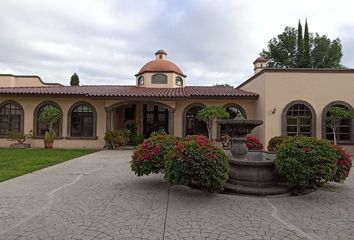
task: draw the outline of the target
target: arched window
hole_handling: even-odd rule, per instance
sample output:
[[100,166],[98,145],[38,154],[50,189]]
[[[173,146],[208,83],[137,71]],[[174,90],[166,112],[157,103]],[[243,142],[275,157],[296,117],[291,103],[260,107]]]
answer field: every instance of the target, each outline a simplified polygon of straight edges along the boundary
[[183,79],[181,77],[177,76],[176,79],[176,86],[183,86]]
[[167,76],[164,74],[154,74],[152,77],[152,84],[167,84]]
[[304,101],[295,101],[290,103],[284,108],[282,116],[282,134],[290,136],[302,135],[307,136],[315,136],[315,123],[316,123],[315,119],[316,117],[314,109],[310,104]]
[[184,136],[189,135],[199,135],[199,134],[203,135],[208,136],[208,133],[206,123],[202,121],[197,119],[197,113],[205,107],[204,105],[200,104],[193,104],[185,109],[184,114]]
[[68,124],[70,131],[69,135],[72,137],[87,138],[91,138],[95,137],[96,133],[96,112],[93,106],[87,103],[78,103],[74,105],[70,108],[69,115],[69,124]]
[[138,79],[138,86],[140,86],[144,85],[144,77],[142,76],[141,75]]
[[[226,110],[229,114],[230,115],[229,119],[234,119],[239,113],[243,118],[247,119],[247,115],[246,112],[240,105],[236,104],[226,104],[224,106]],[[227,135],[226,130],[225,132],[225,127],[219,125],[218,132],[218,138],[220,139],[222,136]]]
[[[322,118],[322,138],[328,139],[329,140],[333,140],[334,138],[333,130],[331,128],[327,127],[327,123],[326,118],[330,115],[329,110],[332,107],[340,107],[352,112],[354,112],[354,111],[353,107],[349,104],[345,102],[341,101],[335,101],[331,103],[330,103],[323,109]],[[336,131],[337,144],[338,143],[352,143],[354,138],[353,134],[353,124],[354,120],[352,119],[346,119],[342,120],[339,126]]]
[[35,137],[43,137],[45,133],[48,129],[48,126],[45,124],[40,122],[39,119],[40,115],[43,111],[44,110],[50,108],[55,108],[59,110],[60,115],[59,119],[53,126],[54,129],[58,137],[62,137],[62,111],[59,105],[54,102],[48,101],[49,102],[44,102],[38,105],[35,110],[34,113],[34,129],[33,133]]
[[0,104],[0,137],[7,137],[8,134],[12,131],[23,133],[24,114],[23,109],[19,103],[12,101],[7,101]]

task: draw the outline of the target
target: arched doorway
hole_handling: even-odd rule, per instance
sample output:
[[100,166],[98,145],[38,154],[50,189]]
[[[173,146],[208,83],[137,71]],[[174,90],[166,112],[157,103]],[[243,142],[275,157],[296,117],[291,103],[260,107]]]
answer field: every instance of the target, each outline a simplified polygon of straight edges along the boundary
[[202,121],[197,118],[197,113],[205,107],[205,105],[201,104],[192,104],[187,107],[184,111],[183,118],[183,126],[184,124],[183,134],[184,136],[191,135],[203,135],[208,136],[208,132],[206,122]]

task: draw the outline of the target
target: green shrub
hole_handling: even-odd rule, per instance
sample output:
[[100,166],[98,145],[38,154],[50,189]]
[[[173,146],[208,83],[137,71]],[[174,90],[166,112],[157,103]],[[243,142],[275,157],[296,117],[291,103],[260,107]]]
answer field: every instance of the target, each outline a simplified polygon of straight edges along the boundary
[[116,129],[118,130],[108,131],[106,132],[104,138],[104,140],[112,144],[112,146],[117,147],[127,145],[129,141],[130,137],[130,131],[127,129]]
[[296,137],[290,138],[284,141],[277,150],[275,164],[277,173],[287,181],[292,190],[299,191],[301,192],[304,188],[322,185],[323,184],[331,180],[336,172],[336,164],[337,154],[328,140],[319,140],[313,137],[297,136]]
[[352,166],[352,160],[349,153],[343,150],[340,146],[336,145],[332,145],[337,154],[337,159],[336,163],[337,167],[336,172],[331,181],[339,183],[343,183],[348,176],[351,168]]
[[165,134],[166,133],[160,134],[152,134],[152,136],[148,139],[144,140],[144,142],[136,148],[132,157],[131,166],[132,171],[139,176],[146,175],[153,173],[158,173],[164,170],[164,158],[167,153],[174,148],[178,139],[177,137]]
[[281,144],[285,141],[290,139],[293,137],[289,136],[278,136],[274,137],[269,140],[268,147],[268,151],[275,152],[277,152],[277,150],[280,145]]
[[216,192],[222,190],[225,183],[228,178],[228,174],[229,166],[228,159],[223,150],[210,141],[204,136],[188,136],[183,141],[179,141],[176,143],[176,147],[167,154],[165,159],[166,163],[166,168],[165,179],[169,182],[175,184],[180,184],[185,185],[196,184],[205,189],[212,192]]

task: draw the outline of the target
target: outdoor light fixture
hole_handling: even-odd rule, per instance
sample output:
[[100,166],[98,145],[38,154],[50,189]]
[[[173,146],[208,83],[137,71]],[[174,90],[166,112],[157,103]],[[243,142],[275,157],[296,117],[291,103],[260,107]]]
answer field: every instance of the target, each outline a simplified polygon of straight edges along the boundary
[[272,114],[275,114],[277,109],[276,108],[275,106],[272,110]]

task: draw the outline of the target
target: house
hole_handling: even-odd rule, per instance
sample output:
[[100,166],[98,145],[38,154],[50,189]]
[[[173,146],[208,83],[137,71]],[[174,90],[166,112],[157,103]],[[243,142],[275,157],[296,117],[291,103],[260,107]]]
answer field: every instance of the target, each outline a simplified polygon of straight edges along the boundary
[[[130,124],[135,124],[138,130],[147,137],[152,132],[163,129],[170,134],[181,136],[196,134],[207,134],[206,124],[196,118],[197,111],[208,105],[224,105],[232,118],[240,112],[245,118],[262,120],[264,124],[253,131],[266,145],[272,136],[300,134],[322,138],[333,139],[333,134],[326,128],[325,117],[330,106],[340,105],[353,112],[354,98],[354,70],[350,69],[337,70],[327,69],[274,69],[266,68],[266,60],[259,56],[254,62],[254,75],[237,87],[217,86],[188,86],[187,77],[177,65],[167,59],[167,53],[159,49],[155,54],[156,59],[146,63],[136,75],[136,86],[102,85],[66,86],[58,84],[46,84],[37,76],[0,75],[0,147],[10,146],[6,136],[12,130],[23,132],[33,131],[33,138],[28,140],[32,147],[43,147],[43,134],[47,128],[37,120],[42,110],[49,106],[57,107],[61,113],[60,119],[55,128],[58,136],[54,147],[67,148],[102,148],[105,143],[103,138],[107,130],[123,128]],[[353,152],[354,135],[353,120],[343,120],[338,132],[338,142]],[[213,139],[219,139],[224,132],[221,127],[215,127],[212,132]]]

